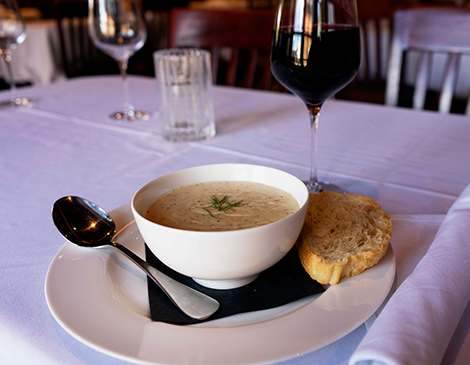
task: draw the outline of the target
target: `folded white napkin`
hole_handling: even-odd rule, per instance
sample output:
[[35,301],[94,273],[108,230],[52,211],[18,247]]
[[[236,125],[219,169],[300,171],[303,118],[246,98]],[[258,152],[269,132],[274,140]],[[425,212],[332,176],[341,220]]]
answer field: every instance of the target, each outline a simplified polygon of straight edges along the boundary
[[391,365],[398,364],[439,364],[442,360],[454,332],[470,299],[470,184],[463,192],[450,209],[427,253],[408,277],[397,289],[350,359],[349,365],[360,365],[382,363]]

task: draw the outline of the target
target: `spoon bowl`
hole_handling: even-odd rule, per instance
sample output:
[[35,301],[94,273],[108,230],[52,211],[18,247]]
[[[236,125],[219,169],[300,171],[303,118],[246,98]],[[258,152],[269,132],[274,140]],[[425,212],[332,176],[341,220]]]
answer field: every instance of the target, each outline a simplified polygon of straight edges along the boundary
[[97,247],[109,245],[109,243],[116,232],[116,226],[113,220],[107,212],[95,204],[83,198],[69,196],[60,199],[55,203],[52,211],[54,224],[61,234],[69,241],[74,244],[84,247]]
[[217,311],[219,304],[216,300],[206,295],[176,281],[162,273],[125,247],[112,240],[116,232],[116,226],[111,216],[101,207],[83,198],[72,196],[67,196],[55,201],[52,211],[53,222],[63,237],[73,244],[83,247],[93,248],[112,247],[119,251],[133,262],[149,277],[154,281],[181,311],[190,317],[201,320],[205,319]]

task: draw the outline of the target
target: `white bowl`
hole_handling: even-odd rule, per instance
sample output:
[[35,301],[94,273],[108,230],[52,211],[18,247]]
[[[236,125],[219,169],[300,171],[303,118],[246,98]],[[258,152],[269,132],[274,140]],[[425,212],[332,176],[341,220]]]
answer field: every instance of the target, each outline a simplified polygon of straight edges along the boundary
[[[301,231],[307,210],[309,193],[304,183],[297,178],[285,172],[267,167],[243,164],[219,164],[202,166],[176,171],[160,177],[146,184],[132,198],[132,211],[141,235],[152,252],[166,265],[176,271],[192,278],[201,285],[216,289],[229,289],[242,286],[254,280],[259,274],[279,261],[294,245]],[[146,211],[158,197],[178,187],[207,181],[246,181],[260,183],[281,189],[291,194],[298,201],[299,209],[291,215],[278,221],[262,226],[239,230],[207,232],[176,229],[157,224],[145,218]]]

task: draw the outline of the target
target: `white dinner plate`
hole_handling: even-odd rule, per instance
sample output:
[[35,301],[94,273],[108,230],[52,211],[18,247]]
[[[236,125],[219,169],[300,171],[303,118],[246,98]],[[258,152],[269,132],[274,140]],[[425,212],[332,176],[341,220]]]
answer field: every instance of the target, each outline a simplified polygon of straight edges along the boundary
[[[45,294],[50,311],[61,326],[78,340],[99,351],[121,359],[137,363],[179,364],[184,363],[213,364],[239,364],[270,363],[289,359],[325,346],[353,331],[372,315],[386,298],[393,284],[396,268],[395,259],[391,246],[385,256],[377,265],[354,277],[342,280],[339,285],[329,287],[324,293],[273,309],[238,315],[190,326],[180,326],[151,321],[148,300],[146,277],[125,258],[111,249],[91,249],[76,247],[66,241],[51,263],[46,279]],[[110,212],[118,228],[117,240],[144,258],[144,244],[133,219],[129,204]]]

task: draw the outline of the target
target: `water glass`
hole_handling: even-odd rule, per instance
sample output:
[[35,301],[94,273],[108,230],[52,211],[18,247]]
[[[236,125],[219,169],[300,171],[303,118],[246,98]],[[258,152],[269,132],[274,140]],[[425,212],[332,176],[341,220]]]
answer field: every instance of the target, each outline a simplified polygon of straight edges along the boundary
[[213,138],[216,132],[215,127],[210,53],[205,50],[190,48],[160,50],[154,53],[154,61],[157,84],[158,104],[163,135],[167,140],[176,141],[195,141]]

